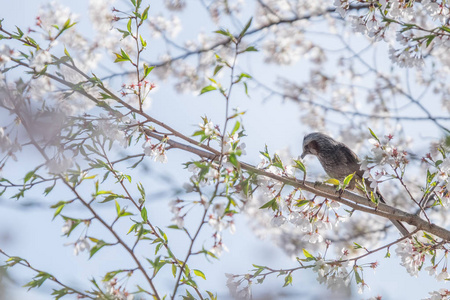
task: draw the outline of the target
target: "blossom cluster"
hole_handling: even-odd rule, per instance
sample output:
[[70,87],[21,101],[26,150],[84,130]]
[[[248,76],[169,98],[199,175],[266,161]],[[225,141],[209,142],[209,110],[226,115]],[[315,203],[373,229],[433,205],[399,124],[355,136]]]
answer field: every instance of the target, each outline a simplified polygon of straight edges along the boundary
[[341,287],[348,286],[351,278],[349,273],[347,270],[348,265],[349,265],[348,261],[340,263],[330,263],[321,258],[316,261],[315,262],[313,269],[314,272],[317,273],[317,280],[322,284],[326,284],[328,288],[336,288],[336,289]]
[[239,279],[239,276],[232,274],[226,273],[227,280],[226,284],[232,297],[234,297],[237,299],[252,299],[251,281],[246,281],[242,279]]
[[[386,142],[382,142],[377,138],[372,138],[368,140],[374,146],[371,150],[373,157],[367,157],[361,164],[360,169],[364,171],[363,177],[368,179],[370,182],[370,187],[372,190],[376,190],[379,182],[383,179],[384,176],[390,176],[399,177],[404,170],[409,161],[407,157],[407,151],[401,150],[389,143],[393,139],[393,135],[390,134],[386,136]],[[374,174],[371,173],[372,170],[376,170]],[[390,170],[385,170],[388,165]],[[391,174],[391,169],[395,173]]]
[[[423,66],[423,52],[427,53],[434,48],[438,48],[450,43],[448,35],[443,31],[432,36],[429,35],[433,27],[445,26],[447,21],[450,16],[450,12],[444,1],[438,2],[427,0],[419,3],[400,0],[386,1],[388,0],[380,0],[376,2],[368,1],[369,9],[364,15],[353,15],[349,16],[354,30],[377,40],[386,39],[387,32],[391,30],[397,31],[396,41],[400,47],[396,49],[393,45],[390,46],[389,57],[401,67],[419,67]],[[349,1],[345,0],[335,0],[334,5],[337,6],[337,10],[344,18],[346,13],[350,8]],[[416,26],[410,26],[412,19],[420,20]]]
[[[436,253],[439,247],[435,247],[429,244],[418,242],[420,241],[414,241],[410,239],[407,239],[397,244],[396,254],[401,258],[401,265],[405,267],[408,273],[412,276],[417,277],[419,272],[422,268],[425,262],[427,254],[432,253]],[[437,281],[442,281],[450,279],[450,274],[447,270],[447,264],[445,261],[442,268],[438,268],[442,260],[436,263],[435,263],[433,258],[431,265],[424,268],[430,276],[435,276]],[[433,252],[429,252],[431,247],[432,250],[433,248]]]
[[147,139],[142,146],[144,150],[144,154],[153,158],[154,161],[162,163],[167,163],[168,160],[166,152],[166,143],[164,142],[160,142],[156,144],[153,144],[150,139]]
[[[257,183],[261,191],[261,197],[267,201],[272,201],[276,200],[276,205],[271,205],[272,208],[276,207],[276,212],[271,221],[272,226],[281,226],[287,222],[291,223],[298,228],[304,233],[301,239],[313,244],[323,242],[324,231],[330,230],[340,222],[344,222],[346,218],[337,214],[341,204],[335,201],[330,201],[326,199],[317,204],[314,200],[307,200],[300,192],[300,196],[296,196],[297,191],[291,192],[282,197],[282,183],[274,179],[264,176],[258,176]],[[284,164],[282,169],[278,166],[271,165],[265,167],[265,171],[281,176],[285,175],[293,177],[295,169],[294,164]],[[269,163],[264,156],[259,166],[260,168]]]
[[134,299],[134,295],[128,292],[127,292],[125,288],[118,285],[118,282],[116,278],[113,278],[113,279],[104,283],[106,290],[107,295],[113,297],[110,299],[115,300],[132,300]]

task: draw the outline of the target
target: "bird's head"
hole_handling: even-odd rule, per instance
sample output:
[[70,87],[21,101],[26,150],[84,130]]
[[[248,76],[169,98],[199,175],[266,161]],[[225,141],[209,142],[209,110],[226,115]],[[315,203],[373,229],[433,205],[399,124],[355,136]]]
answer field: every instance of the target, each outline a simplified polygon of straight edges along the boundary
[[321,149],[330,147],[328,146],[336,143],[337,142],[327,135],[319,132],[314,132],[305,136],[303,142],[303,152],[301,156],[302,159],[307,155],[309,154],[317,156],[321,150]]

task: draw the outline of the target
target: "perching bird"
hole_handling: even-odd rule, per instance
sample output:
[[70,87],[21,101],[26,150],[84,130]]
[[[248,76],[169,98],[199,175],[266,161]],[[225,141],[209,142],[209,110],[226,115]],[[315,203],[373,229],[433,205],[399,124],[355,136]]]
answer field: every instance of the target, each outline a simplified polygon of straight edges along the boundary
[[[344,144],[336,141],[328,135],[318,132],[314,132],[305,136],[303,142],[303,152],[301,156],[302,159],[309,154],[316,156],[319,160],[327,175],[340,181],[344,180],[346,176],[355,173],[353,178],[348,187],[350,189],[355,189],[355,179],[361,181],[363,180],[364,171],[360,169],[360,162],[358,156],[349,148]],[[409,231],[397,220],[390,220],[404,236],[409,235]],[[381,203],[386,203],[379,191],[375,191]],[[369,183],[365,185],[369,189]],[[364,179],[366,184],[368,182]]]

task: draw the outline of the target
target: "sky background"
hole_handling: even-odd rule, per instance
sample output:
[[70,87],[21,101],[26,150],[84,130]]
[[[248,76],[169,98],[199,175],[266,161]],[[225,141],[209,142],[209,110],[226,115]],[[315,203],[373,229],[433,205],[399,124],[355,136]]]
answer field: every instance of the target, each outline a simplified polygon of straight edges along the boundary
[[[35,267],[49,272],[62,281],[77,286],[87,286],[91,276],[100,277],[111,263],[127,263],[121,251],[105,251],[88,260],[86,252],[74,257],[72,247],[63,245],[71,240],[61,236],[62,219],[52,220],[54,211],[47,207],[60,200],[56,193],[45,199],[39,192],[17,202],[0,197],[0,248],[10,254],[25,258]],[[244,126],[251,140],[247,141],[247,155],[245,161],[254,164],[259,162],[258,152],[267,144],[271,151],[287,148],[300,155],[303,136],[309,130],[299,122],[299,110],[297,104],[287,101],[265,100],[257,94],[249,99],[240,91],[231,106],[247,112]],[[224,273],[242,274],[248,272],[253,264],[270,266],[276,268],[287,268],[295,266],[295,262],[268,240],[261,240],[255,237],[244,216],[238,216],[236,234],[224,233],[224,240],[230,252],[225,252],[219,261],[208,263],[201,257],[194,257],[189,264],[205,271],[208,281],[199,283],[218,293],[220,299],[226,299],[228,295]],[[390,261],[383,259],[385,252],[375,255],[380,263],[374,276],[371,271],[364,272],[372,291],[359,296],[354,290],[352,299],[366,299],[381,294],[384,299],[416,299],[426,297],[428,292],[447,286],[422,272],[417,279],[409,276],[399,262],[392,248]],[[195,129],[200,120],[200,116],[206,115],[213,120],[222,123],[224,103],[220,101],[212,102],[209,98],[196,95],[180,95],[170,88],[170,81],[162,84],[152,96],[153,101],[151,112],[158,120],[170,115],[171,125],[187,134]],[[282,289],[284,278],[267,278],[264,285],[253,285],[255,300],[281,291],[286,299],[315,299],[323,299],[324,294],[331,293],[316,281],[316,275],[309,270],[295,273],[293,285]],[[33,24],[40,5],[46,1],[3,1],[0,18],[4,18],[3,26],[9,30],[15,25],[25,29]],[[12,299],[49,299],[51,284],[29,291],[17,287],[29,281],[33,273],[21,267],[12,268],[11,276],[16,282],[9,291]],[[172,216],[167,205],[170,197],[151,197],[161,192],[158,182],[153,182],[145,188],[149,194],[148,208],[149,218],[162,225],[170,225]],[[186,152],[170,151],[168,164],[163,166],[149,162],[149,172],[168,175],[180,187],[190,175],[186,170],[180,171],[180,165],[188,160]],[[207,32],[214,30],[214,24],[201,25],[202,21],[194,5],[181,15],[183,27],[182,35],[196,34],[200,29]],[[68,6],[80,16],[78,30],[89,35],[89,19],[86,13],[88,6],[87,1],[60,1],[63,5]],[[14,168],[3,171],[8,177],[21,178],[35,158],[24,150]],[[241,68],[248,68],[250,74],[258,74],[259,79],[270,81],[269,75],[264,75],[259,66],[245,59]],[[313,176],[322,172],[315,160],[307,159],[308,166],[313,170]],[[409,123],[409,130],[423,133],[421,124]],[[152,1],[151,14],[157,14],[161,1]],[[293,68],[277,67],[278,72],[293,72]],[[22,202],[39,204],[35,207],[23,207]],[[143,180],[149,175],[142,171],[139,175]],[[182,249],[184,240],[174,242]],[[167,230],[169,238],[177,234]],[[367,262],[375,261],[373,257]],[[157,41],[153,47],[159,46]],[[186,124],[192,125],[186,129]],[[209,236],[205,233],[203,239]]]

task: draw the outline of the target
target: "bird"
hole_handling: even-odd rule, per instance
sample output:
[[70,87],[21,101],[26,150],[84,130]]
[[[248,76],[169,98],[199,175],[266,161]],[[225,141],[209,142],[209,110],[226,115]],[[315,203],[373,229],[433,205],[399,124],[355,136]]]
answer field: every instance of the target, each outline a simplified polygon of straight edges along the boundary
[[[348,175],[355,173],[347,188],[354,191],[356,184],[356,180],[364,181],[367,189],[370,189],[370,185],[367,180],[363,178],[364,171],[360,169],[360,161],[357,155],[348,147],[343,143],[337,141],[325,134],[320,132],[313,132],[305,136],[303,142],[303,152],[301,155],[302,160],[307,155],[316,156],[321,164],[327,175],[342,182]],[[409,235],[410,233],[402,223],[396,220],[390,220],[396,228],[400,231],[403,236]],[[379,201],[386,204],[386,202],[380,192],[378,190],[374,192],[379,199]]]

